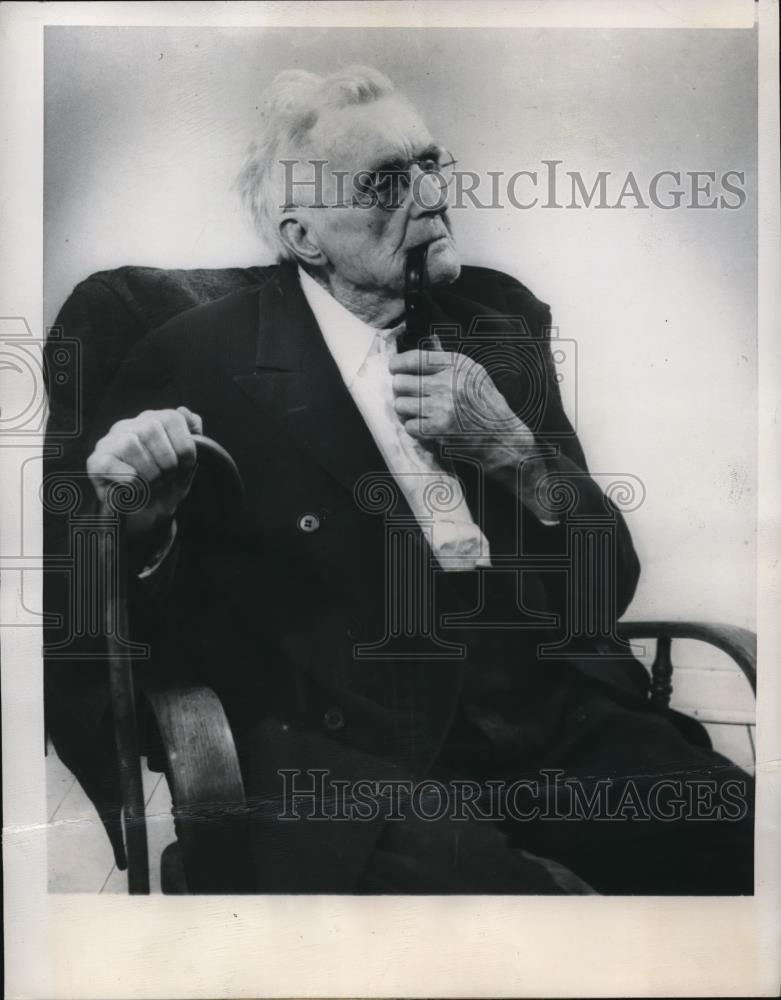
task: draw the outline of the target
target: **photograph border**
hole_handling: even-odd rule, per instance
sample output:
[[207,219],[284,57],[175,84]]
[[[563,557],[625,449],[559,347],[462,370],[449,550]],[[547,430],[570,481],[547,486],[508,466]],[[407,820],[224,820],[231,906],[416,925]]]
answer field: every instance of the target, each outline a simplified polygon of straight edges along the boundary
[[[3,573],[1,590],[6,984],[7,997],[163,997],[718,996],[777,996],[780,966],[778,940],[781,927],[781,767],[780,574],[781,528],[779,520],[781,365],[779,270],[778,6],[771,2],[690,3],[667,11],[652,3],[435,3],[397,3],[57,4],[10,3],[0,8],[0,93],[13,96],[0,110],[5,155],[0,170],[0,196],[6,221],[0,236],[0,317],[23,320],[34,337],[42,336],[43,31],[46,24],[266,26],[322,25],[507,26],[744,27],[759,22],[759,494],[756,888],[755,897],[576,897],[349,897],[343,896],[135,897],[47,893],[41,637],[37,629],[15,628],[21,573]],[[4,516],[17,519],[24,499],[7,484],[19,483],[19,465],[40,456],[40,444],[0,439],[0,478]],[[41,520],[29,517],[31,555],[41,547]],[[41,485],[31,478],[28,497]]]

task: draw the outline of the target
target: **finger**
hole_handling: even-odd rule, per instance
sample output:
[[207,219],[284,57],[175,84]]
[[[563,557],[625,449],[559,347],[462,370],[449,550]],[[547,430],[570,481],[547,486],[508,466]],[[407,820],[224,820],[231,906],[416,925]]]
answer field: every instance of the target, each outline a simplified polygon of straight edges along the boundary
[[87,458],[87,471],[99,500],[104,503],[108,487],[115,482],[126,482],[137,477],[136,470],[108,451],[95,451]]
[[395,398],[394,403],[394,407],[395,411],[402,420],[414,417],[422,417],[422,402],[420,398],[412,396],[400,396]]
[[177,463],[184,470],[190,470],[196,463],[196,448],[185,416],[177,410],[161,411],[160,420],[167,434],[177,458]]
[[404,429],[414,438],[422,438],[422,423],[420,419],[416,417],[416,418],[407,419],[404,424]]
[[393,375],[392,382],[393,391],[396,396],[416,396],[426,395],[429,390],[429,384],[420,375],[408,374],[398,374]]
[[392,374],[433,374],[453,366],[454,356],[451,352],[410,350],[390,357],[389,369]]
[[185,419],[189,431],[193,434],[197,434],[201,435],[203,432],[203,423],[202,419],[199,415],[194,413],[185,406],[178,406],[177,410]]
[[139,433],[139,438],[162,472],[171,472],[177,468],[179,461],[173,446],[164,426],[158,419],[150,422]]
[[150,483],[159,477],[161,470],[150,453],[144,446],[138,434],[129,430],[121,431],[112,433],[100,441],[96,447],[96,452],[108,452],[118,459],[126,464],[139,476]]

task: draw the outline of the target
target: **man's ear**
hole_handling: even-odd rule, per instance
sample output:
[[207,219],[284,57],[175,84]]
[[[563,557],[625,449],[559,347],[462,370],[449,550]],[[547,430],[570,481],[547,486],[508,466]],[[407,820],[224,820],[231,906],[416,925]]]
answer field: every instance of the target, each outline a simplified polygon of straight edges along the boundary
[[327,257],[319,247],[314,237],[303,219],[295,217],[286,217],[279,223],[279,231],[280,237],[285,245],[302,264],[320,268],[327,263]]

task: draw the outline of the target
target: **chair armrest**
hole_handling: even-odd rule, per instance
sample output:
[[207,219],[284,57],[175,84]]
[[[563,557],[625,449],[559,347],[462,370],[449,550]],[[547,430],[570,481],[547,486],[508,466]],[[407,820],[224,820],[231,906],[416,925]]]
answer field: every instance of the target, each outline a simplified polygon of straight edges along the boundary
[[241,809],[245,803],[243,782],[231,729],[219,698],[211,689],[201,686],[160,687],[144,684],[143,692],[153,711],[165,752],[172,797],[176,809],[228,806]]
[[669,661],[669,652],[671,641],[678,638],[699,640],[719,648],[735,661],[750,683],[752,689],[756,694],[756,634],[749,630],[726,624],[679,621],[625,621],[618,623],[618,633],[621,638],[628,640],[647,638],[659,640],[657,656],[652,669],[655,683],[658,679],[663,683],[672,673],[672,665]]
[[190,893],[226,893],[246,891],[253,878],[253,865],[248,836],[248,816],[242,775],[230,725],[218,696],[208,687],[182,685],[178,686],[145,685],[143,690],[156,720],[167,762],[166,772],[171,792],[175,825],[186,889]]

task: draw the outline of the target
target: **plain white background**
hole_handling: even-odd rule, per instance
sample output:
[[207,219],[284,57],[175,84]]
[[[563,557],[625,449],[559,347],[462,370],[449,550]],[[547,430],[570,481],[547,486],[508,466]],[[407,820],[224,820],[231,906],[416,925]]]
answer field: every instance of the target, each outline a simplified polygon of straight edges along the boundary
[[45,43],[45,321],[49,324],[75,283],[94,271],[130,263],[183,268],[265,263],[269,256],[248,226],[230,186],[252,133],[257,97],[278,70],[295,66],[321,73],[356,61],[381,68],[415,101],[434,134],[454,152],[464,170],[542,170],[542,159],[563,160],[560,170],[580,170],[589,187],[598,170],[612,171],[612,202],[630,169],[643,187],[658,170],[744,171],[747,200],[740,210],[543,209],[457,210],[452,215],[464,261],[497,267],[518,277],[551,306],[561,337],[578,341],[577,424],[593,473],[632,473],[646,486],[645,502],[629,518],[644,571],[630,617],[693,617],[754,627],[756,379],[756,36],[752,30],[350,29],[48,28]]

